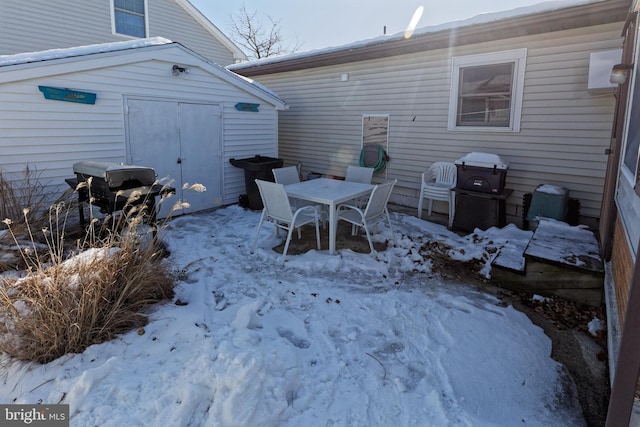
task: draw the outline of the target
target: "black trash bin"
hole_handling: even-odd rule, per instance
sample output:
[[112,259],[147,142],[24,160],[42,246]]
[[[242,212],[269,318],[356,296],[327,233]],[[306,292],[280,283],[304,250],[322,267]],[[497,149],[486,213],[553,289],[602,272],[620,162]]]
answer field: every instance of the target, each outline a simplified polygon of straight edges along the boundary
[[251,158],[239,159],[231,158],[229,161],[233,166],[244,169],[245,179],[245,186],[248,203],[250,209],[257,210],[263,209],[263,205],[255,179],[258,179],[273,182],[275,181],[272,171],[273,168],[279,168],[283,166],[283,160],[281,159],[258,155]]

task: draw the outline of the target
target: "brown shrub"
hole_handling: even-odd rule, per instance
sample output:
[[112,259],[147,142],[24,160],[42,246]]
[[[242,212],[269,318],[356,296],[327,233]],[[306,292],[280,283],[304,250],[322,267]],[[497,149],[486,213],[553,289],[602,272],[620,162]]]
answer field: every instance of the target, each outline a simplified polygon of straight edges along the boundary
[[120,247],[108,246],[87,250],[63,262],[41,267],[19,279],[4,279],[0,292],[0,350],[18,359],[45,363],[68,353],[80,353],[88,346],[112,339],[117,335],[146,324],[145,309],[151,304],[173,297],[173,281],[161,258],[161,253],[156,244],[138,245],[125,239]]
[[[37,170],[26,165],[25,168],[21,174],[8,174],[0,171],[0,220],[7,218],[11,219],[16,227],[23,224],[26,218],[30,221],[32,225],[38,227],[46,222],[46,213],[48,206],[46,202],[45,186],[40,180],[40,174]],[[24,213],[24,206],[30,207],[28,219]]]
[[3,222],[8,229],[3,239],[10,237],[20,260],[23,278],[0,278],[0,351],[20,360],[46,363],[68,353],[80,353],[88,346],[112,339],[117,335],[144,325],[148,321],[145,313],[150,305],[173,297],[173,278],[163,258],[165,250],[155,237],[152,228],[144,223],[148,213],[134,206],[126,207],[118,218],[110,222],[111,226],[96,230],[97,219],[92,217],[85,235],[75,239],[76,248],[71,253],[66,232],[68,215],[73,204],[67,201],[54,204],[49,208],[47,221],[34,228],[30,221],[30,209],[21,209],[19,219],[7,218]]

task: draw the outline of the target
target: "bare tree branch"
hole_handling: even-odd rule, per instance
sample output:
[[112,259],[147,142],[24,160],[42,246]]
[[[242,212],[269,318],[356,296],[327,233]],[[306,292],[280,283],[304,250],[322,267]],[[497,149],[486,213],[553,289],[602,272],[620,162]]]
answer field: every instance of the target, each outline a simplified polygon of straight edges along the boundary
[[241,9],[231,17],[232,26],[231,27],[232,37],[236,43],[246,51],[248,57],[254,59],[264,58],[276,55],[291,53],[296,51],[300,48],[301,44],[296,41],[293,47],[284,46],[280,25],[280,21],[267,16],[268,24],[266,24],[258,17],[257,12],[249,12],[243,4]]

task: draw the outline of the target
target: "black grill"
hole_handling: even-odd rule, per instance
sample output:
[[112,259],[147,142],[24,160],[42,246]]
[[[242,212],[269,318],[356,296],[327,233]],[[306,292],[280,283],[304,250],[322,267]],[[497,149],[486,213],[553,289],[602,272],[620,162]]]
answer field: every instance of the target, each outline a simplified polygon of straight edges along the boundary
[[[174,188],[161,185],[155,182],[156,174],[153,168],[148,167],[116,163],[85,161],[73,164],[73,171],[77,177],[65,180],[72,189],[77,189],[79,205],[80,223],[84,225],[85,221],[82,203],[91,201],[91,205],[100,208],[101,213],[110,215],[123,209],[138,206],[142,206],[148,214],[147,219],[150,223],[155,222],[156,216],[155,197],[176,192]],[[82,183],[86,183],[86,186],[78,186]],[[137,197],[131,197],[135,193]]]

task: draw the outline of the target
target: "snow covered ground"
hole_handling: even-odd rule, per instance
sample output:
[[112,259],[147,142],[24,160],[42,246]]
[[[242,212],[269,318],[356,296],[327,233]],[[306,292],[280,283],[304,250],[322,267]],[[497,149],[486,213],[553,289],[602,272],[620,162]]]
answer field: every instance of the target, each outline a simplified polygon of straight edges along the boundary
[[[269,227],[263,227],[255,255],[248,254],[260,213],[232,206],[212,212],[174,218],[163,233],[178,280],[176,300],[154,307],[144,331],[132,331],[112,341],[91,347],[81,354],[68,355],[43,366],[2,359],[1,403],[69,403],[72,426],[514,426],[584,426],[585,422],[576,399],[574,387],[563,367],[550,358],[551,340],[522,313],[465,284],[441,280],[419,250],[426,242],[440,242],[455,248],[448,255],[458,259],[490,259],[487,247],[509,240],[493,229],[486,236],[460,237],[441,226],[399,213],[391,214],[399,244],[373,257],[342,248],[333,256],[324,251],[288,256],[284,268],[271,248],[280,242]],[[381,224],[373,240],[389,238],[389,230]]]

